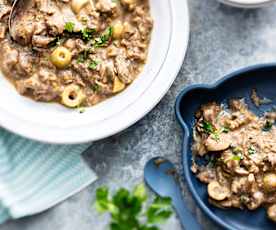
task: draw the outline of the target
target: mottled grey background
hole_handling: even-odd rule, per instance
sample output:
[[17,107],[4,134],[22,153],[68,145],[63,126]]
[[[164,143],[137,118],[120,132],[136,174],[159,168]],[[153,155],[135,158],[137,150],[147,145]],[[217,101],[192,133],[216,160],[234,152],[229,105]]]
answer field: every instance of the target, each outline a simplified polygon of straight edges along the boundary
[[[174,103],[177,95],[183,87],[193,83],[208,83],[213,82],[228,73],[238,68],[248,65],[266,62],[272,62],[276,60],[276,5],[262,9],[252,10],[241,10],[222,5],[213,0],[189,0],[191,23],[191,33],[190,42],[186,58],[174,84],[158,106],[139,122],[121,134],[95,143],[85,157],[88,163],[98,174],[100,179],[88,188],[54,208],[42,214],[16,221],[0,226],[0,230],[77,230],[104,230],[108,222],[108,216],[99,216],[91,207],[94,197],[95,190],[98,186],[107,185],[112,188],[117,188],[122,186],[131,187],[140,182],[143,177],[143,169],[145,162],[154,156],[164,156],[170,159],[178,165],[180,169],[181,132],[174,115]],[[216,229],[212,223],[204,217],[191,198],[184,184],[184,194],[189,203],[189,205],[206,229]],[[162,229],[180,230],[180,226],[176,218],[172,218]]]

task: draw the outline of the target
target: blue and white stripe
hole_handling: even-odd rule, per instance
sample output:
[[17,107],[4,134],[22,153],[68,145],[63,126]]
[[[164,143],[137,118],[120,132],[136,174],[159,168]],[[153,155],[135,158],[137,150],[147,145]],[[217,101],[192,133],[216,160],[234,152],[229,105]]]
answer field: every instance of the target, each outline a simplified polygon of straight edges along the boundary
[[85,151],[89,146],[89,144],[73,145],[51,145],[29,140],[10,133],[4,129],[0,129],[0,224],[9,219],[13,219],[31,215],[41,212],[51,207],[64,200],[70,196],[76,193],[96,180],[96,175],[85,163],[81,157],[81,153]]

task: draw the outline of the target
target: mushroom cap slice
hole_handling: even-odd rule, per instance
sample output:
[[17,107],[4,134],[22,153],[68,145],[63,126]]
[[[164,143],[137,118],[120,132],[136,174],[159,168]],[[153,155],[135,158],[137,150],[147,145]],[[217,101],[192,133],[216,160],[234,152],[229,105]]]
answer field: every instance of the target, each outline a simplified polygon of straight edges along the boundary
[[276,222],[276,204],[274,204],[270,206],[267,210],[267,214],[270,219],[275,222]]
[[219,138],[215,139],[212,134],[206,139],[205,144],[206,147],[208,151],[222,151],[230,147],[231,141],[228,135],[226,134],[220,134]]
[[209,196],[213,199],[219,201],[221,201],[225,199],[229,196],[230,192],[230,190],[225,186],[220,185],[217,181],[211,181],[208,185],[207,189],[208,191]]
[[276,191],[276,174],[272,173],[267,173],[264,177],[263,179],[264,187],[267,191]]

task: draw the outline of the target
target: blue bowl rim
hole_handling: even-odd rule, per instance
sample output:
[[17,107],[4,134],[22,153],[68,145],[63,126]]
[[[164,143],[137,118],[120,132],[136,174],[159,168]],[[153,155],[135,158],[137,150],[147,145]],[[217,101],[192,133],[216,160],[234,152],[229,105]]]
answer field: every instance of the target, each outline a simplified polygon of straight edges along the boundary
[[186,123],[183,119],[181,113],[180,109],[182,99],[188,93],[196,89],[211,90],[211,91],[215,90],[223,84],[229,80],[234,78],[241,77],[240,75],[245,73],[259,70],[267,68],[276,68],[276,63],[267,63],[263,64],[258,64],[245,67],[232,72],[224,76],[224,77],[212,84],[194,84],[186,87],[181,91],[177,97],[175,104],[175,113],[178,121],[183,131],[182,155],[182,164],[184,172],[184,177],[190,191],[197,204],[201,209],[209,218],[222,227],[231,230],[235,230],[235,228],[230,225],[216,215],[207,207],[199,196],[198,196],[190,176],[189,177],[190,172],[190,168],[186,166],[188,166],[189,159],[186,153],[187,153],[189,147],[188,144],[188,140],[190,136],[190,131]]

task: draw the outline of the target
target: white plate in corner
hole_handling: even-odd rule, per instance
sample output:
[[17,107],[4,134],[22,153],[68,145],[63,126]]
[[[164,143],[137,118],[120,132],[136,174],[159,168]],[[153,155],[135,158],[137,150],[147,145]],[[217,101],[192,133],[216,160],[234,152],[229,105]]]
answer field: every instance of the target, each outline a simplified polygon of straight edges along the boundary
[[17,93],[13,87],[4,77],[0,77],[0,97],[6,100],[1,100],[0,107],[0,122],[1,126],[13,132],[25,137],[43,142],[59,144],[72,144],[88,142],[98,140],[115,134],[125,129],[135,123],[149,112],[161,99],[166,93],[172,84],[178,73],[183,62],[187,49],[189,37],[189,18],[187,0],[161,0],[163,1],[150,0],[151,10],[154,21],[154,28],[151,41],[148,60],[144,70],[136,80],[123,92],[93,107],[86,109],[84,113],[80,114],[75,110],[68,109],[57,104],[36,102],[21,96]]
[[276,0],[218,0],[218,1],[227,5],[234,6],[232,7],[245,8],[258,8],[267,6],[276,2]]

